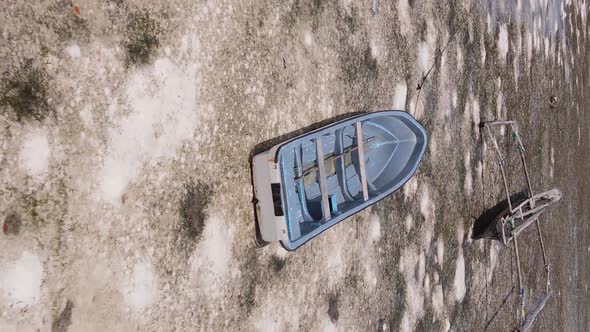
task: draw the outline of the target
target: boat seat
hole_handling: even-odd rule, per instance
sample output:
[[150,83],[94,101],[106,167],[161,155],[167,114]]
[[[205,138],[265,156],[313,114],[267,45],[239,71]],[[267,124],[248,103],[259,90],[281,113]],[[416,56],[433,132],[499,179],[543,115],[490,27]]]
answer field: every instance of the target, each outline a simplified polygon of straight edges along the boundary
[[355,123],[356,135],[356,140],[353,140],[356,144],[358,148],[357,150],[356,157],[353,153],[352,162],[356,172],[361,180],[362,184],[362,192],[357,195],[365,201],[367,200],[370,193],[378,191],[373,183],[367,178],[366,173],[366,164],[365,155],[366,151],[364,147],[364,138],[362,132],[362,122]]
[[325,167],[325,157],[323,151],[322,135],[319,137],[315,138],[316,152],[316,159],[318,168],[318,172],[321,198],[321,205],[323,220],[327,222],[331,219],[331,212],[329,195],[328,191],[327,178]]
[[[335,160],[335,168],[338,181],[343,196],[346,201],[354,201],[355,199],[349,191],[348,188],[346,176],[346,171],[345,158],[339,158]],[[335,154],[344,154],[344,128],[340,128],[335,133]]]
[[298,196],[301,208],[302,216],[305,221],[310,221],[315,219],[310,215],[306,200],[305,188],[303,178],[303,165],[300,148],[296,148],[292,150],[294,150],[295,160],[296,170],[297,168],[296,175],[301,178],[296,182],[297,188]]
[[358,163],[357,174],[359,175],[361,182],[362,195],[363,201],[367,201],[369,199],[368,184],[366,173],[366,169],[365,160],[364,137],[362,129],[362,122],[355,122],[356,135],[357,139],[357,149]]
[[[378,188],[368,179],[366,181],[368,189],[369,194],[371,195],[380,192],[376,189]],[[352,163],[354,167],[357,174],[360,174],[360,169],[361,167],[358,158],[355,158],[353,157]],[[358,196],[360,195],[362,198],[362,192],[357,195]]]

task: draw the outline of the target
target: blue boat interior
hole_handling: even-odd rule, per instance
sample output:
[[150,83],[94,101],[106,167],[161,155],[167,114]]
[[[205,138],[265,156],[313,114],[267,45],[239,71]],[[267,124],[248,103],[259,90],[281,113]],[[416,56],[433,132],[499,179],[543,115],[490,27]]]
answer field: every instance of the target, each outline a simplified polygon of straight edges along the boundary
[[312,135],[303,136],[281,147],[278,154],[282,181],[284,205],[290,241],[301,244],[338,222],[396,190],[413,175],[424,151],[427,138],[424,129],[410,116],[403,112],[384,112],[378,116],[367,118],[366,116],[324,129]]

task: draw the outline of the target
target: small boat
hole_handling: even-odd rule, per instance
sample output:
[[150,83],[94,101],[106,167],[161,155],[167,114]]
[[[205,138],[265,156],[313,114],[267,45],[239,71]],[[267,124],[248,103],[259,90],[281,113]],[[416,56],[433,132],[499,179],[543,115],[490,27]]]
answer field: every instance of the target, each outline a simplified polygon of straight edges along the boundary
[[254,156],[252,160],[255,202],[259,235],[264,242],[280,241],[285,249],[294,250],[317,236],[324,231],[396,191],[414,175],[427,145],[427,132],[410,114],[399,111],[382,111],[353,116],[278,144],[267,150]]

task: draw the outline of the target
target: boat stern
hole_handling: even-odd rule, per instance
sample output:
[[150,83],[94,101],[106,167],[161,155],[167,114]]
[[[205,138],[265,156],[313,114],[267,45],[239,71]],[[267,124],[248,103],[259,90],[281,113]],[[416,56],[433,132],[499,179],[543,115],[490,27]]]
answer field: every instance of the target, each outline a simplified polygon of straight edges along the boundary
[[272,149],[254,156],[252,161],[253,173],[253,180],[255,199],[256,216],[261,238],[267,242],[273,242],[279,240],[278,231],[280,225],[285,223],[281,196],[280,177],[280,173],[277,165],[274,160],[276,149]]

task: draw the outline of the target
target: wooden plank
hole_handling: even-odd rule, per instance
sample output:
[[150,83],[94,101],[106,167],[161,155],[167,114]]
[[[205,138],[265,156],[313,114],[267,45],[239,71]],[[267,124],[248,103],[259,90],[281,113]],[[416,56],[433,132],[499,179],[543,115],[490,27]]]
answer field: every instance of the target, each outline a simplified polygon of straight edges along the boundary
[[363,200],[366,201],[369,199],[368,192],[366,174],[365,158],[364,149],[364,143],[362,129],[362,124],[360,121],[356,123],[356,131],[358,151],[359,162],[360,174],[361,183],[363,195]]
[[315,138],[316,148],[316,158],[318,167],[320,187],[322,206],[324,221],[328,221],[331,219],[330,204],[329,205],[328,191],[326,175],[325,164],[323,151],[322,140],[322,136]]

